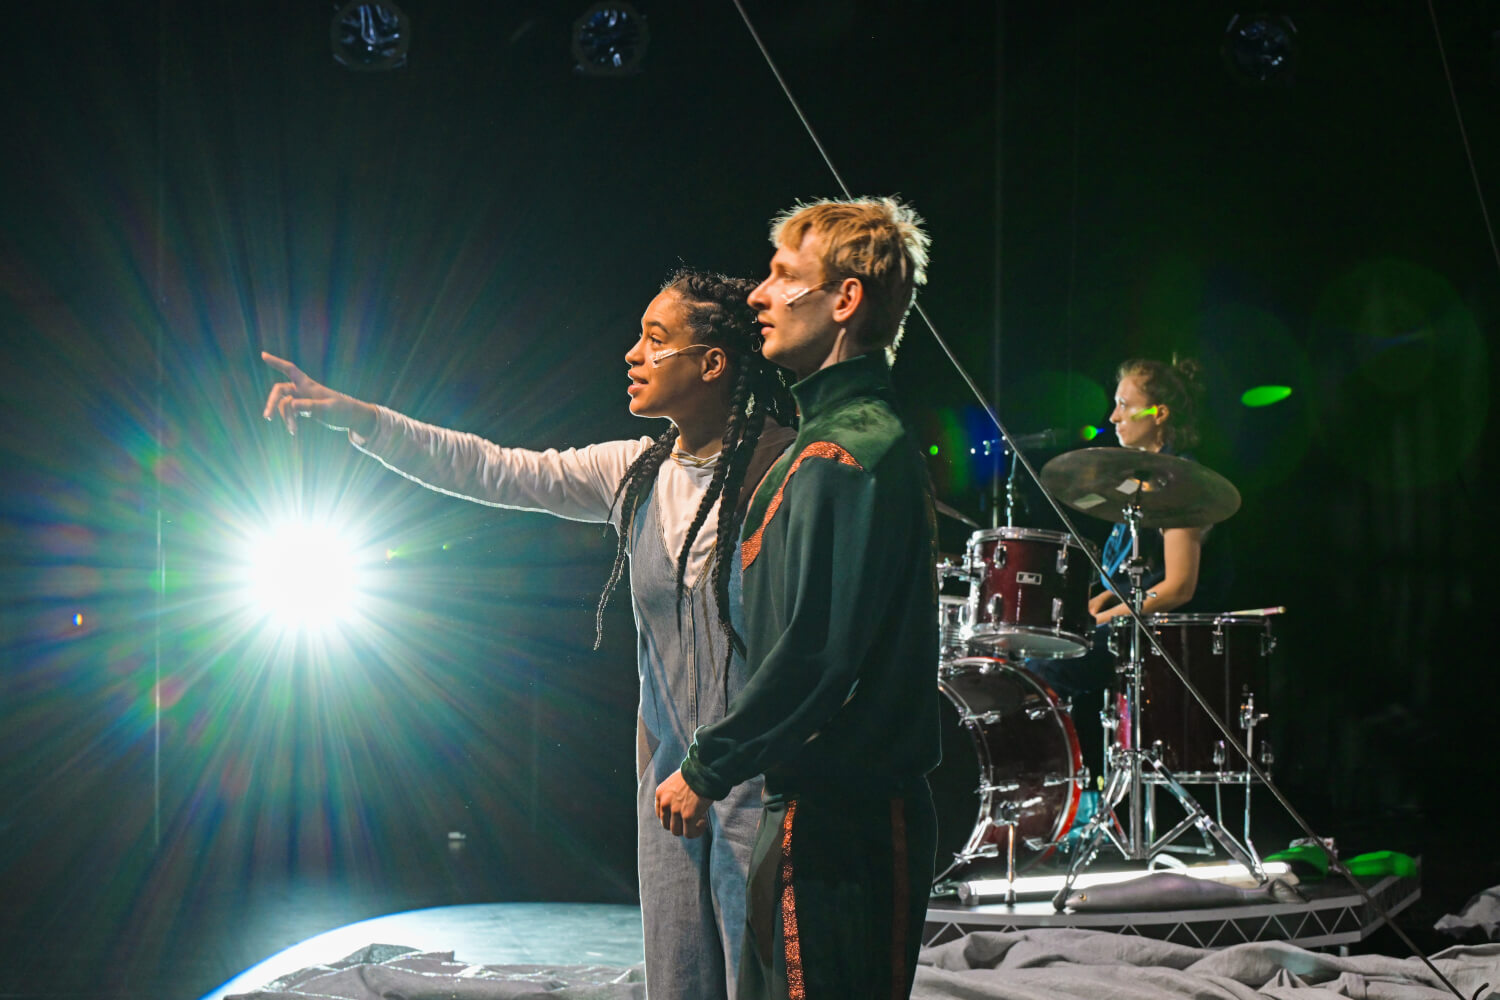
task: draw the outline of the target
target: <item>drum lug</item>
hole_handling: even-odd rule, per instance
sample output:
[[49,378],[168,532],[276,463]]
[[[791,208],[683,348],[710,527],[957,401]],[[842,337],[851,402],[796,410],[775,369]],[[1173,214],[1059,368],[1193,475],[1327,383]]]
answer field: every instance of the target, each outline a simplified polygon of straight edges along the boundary
[[1262,741],[1260,749],[1259,759],[1261,764],[1264,769],[1269,770],[1275,759],[1270,742],[1268,741]]
[[991,622],[996,622],[1001,620],[1003,612],[1003,594],[996,593],[990,596],[985,609],[987,620]]
[[1216,624],[1212,637],[1212,653],[1216,656],[1221,656],[1224,652],[1224,635],[1222,629],[1222,625]]
[[1059,547],[1056,559],[1056,570],[1059,575],[1066,576],[1068,564],[1068,545],[1064,544]]
[[1262,634],[1261,641],[1261,652],[1263,657],[1269,656],[1276,649],[1276,637],[1268,630]]
[[1064,618],[1064,605],[1062,599],[1058,597],[1054,597],[1052,601],[1052,617],[1055,627],[1060,629]]
[[1219,740],[1215,742],[1212,754],[1212,760],[1217,770],[1222,773],[1227,759],[1227,746],[1223,740]]

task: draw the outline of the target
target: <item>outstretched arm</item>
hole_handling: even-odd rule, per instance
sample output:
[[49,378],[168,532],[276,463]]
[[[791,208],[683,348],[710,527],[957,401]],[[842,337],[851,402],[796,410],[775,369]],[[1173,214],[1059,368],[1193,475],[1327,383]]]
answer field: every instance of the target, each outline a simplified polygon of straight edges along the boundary
[[610,520],[616,486],[629,465],[651,441],[647,439],[615,441],[574,449],[537,451],[503,447],[478,436],[420,422],[330,389],[309,377],[293,363],[263,352],[262,359],[289,380],[273,385],[263,414],[267,420],[279,417],[293,435],[299,418],[308,416],[331,428],[350,431],[351,443],[396,472],[428,488],[477,502],[516,509],[540,511],[575,520],[601,523]]

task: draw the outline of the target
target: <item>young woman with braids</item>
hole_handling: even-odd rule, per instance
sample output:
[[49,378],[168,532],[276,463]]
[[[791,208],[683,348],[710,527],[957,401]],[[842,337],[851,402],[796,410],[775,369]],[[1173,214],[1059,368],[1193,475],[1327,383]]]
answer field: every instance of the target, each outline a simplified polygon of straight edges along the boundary
[[542,511],[575,520],[611,523],[619,533],[616,559],[599,604],[595,635],[602,631],[604,607],[624,571],[627,556],[638,638],[641,693],[637,732],[638,861],[649,997],[693,1000],[732,996],[744,927],[746,873],[761,806],[759,779],[741,785],[715,806],[702,837],[685,841],[662,829],[654,814],[654,791],[682,760],[698,727],[722,719],[729,701],[744,684],[738,533],[751,492],[765,471],[793,439],[794,406],[784,372],[758,354],[759,337],[746,297],[756,283],[683,269],[673,276],[643,312],[640,337],[627,353],[631,413],[672,421],[659,436],[540,452],[501,447],[476,436],[432,426],[327,389],[281,358],[262,357],[288,379],[272,387],[264,416],[279,416],[294,434],[297,416],[310,416],[331,427],[349,430],[352,443],[389,467],[431,488],[492,505]]

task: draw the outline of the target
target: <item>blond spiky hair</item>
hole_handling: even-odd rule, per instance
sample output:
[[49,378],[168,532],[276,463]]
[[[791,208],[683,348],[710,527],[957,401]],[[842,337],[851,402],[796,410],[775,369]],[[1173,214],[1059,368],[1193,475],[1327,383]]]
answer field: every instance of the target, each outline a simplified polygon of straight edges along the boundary
[[872,346],[885,346],[888,359],[893,360],[904,331],[904,321],[914,303],[917,286],[925,285],[930,243],[919,214],[895,197],[872,197],[848,201],[822,200],[798,204],[773,218],[770,235],[773,246],[797,249],[810,231],[819,241],[818,255],[828,279],[851,277],[860,279],[870,309],[859,339]]

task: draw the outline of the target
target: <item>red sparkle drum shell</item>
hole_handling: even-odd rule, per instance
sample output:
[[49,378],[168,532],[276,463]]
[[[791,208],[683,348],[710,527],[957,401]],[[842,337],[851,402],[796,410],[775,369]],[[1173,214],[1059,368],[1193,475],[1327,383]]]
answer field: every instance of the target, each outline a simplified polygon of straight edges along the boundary
[[[1160,614],[1146,617],[1147,626],[1212,708],[1243,744],[1245,738],[1239,715],[1247,693],[1267,691],[1268,658],[1275,645],[1269,619],[1262,616],[1215,614]],[[1248,770],[1239,755],[1221,744],[1224,738],[1155,648],[1142,637],[1141,705],[1139,709],[1140,745],[1145,749],[1160,741],[1163,764],[1180,780],[1200,776],[1244,775]],[[1131,623],[1127,616],[1112,618],[1109,645],[1119,665],[1128,663]],[[1130,746],[1129,716],[1121,711],[1121,724],[1117,732],[1118,746]],[[1222,765],[1213,760],[1217,750],[1225,757]]]
[[968,543],[966,566],[972,580],[962,638],[976,646],[1015,657],[1068,658],[1084,655],[1092,645],[1095,622],[1088,609],[1089,591],[1094,572],[1081,543],[1066,533],[1027,528],[1003,527],[974,532]]
[[1085,780],[1081,750],[1073,724],[1056,694],[1034,674],[1006,661],[989,657],[964,657],[942,665],[938,682],[943,695],[943,762],[930,777],[939,820],[937,866],[940,876],[982,862],[988,867],[1004,865],[1008,841],[1007,818],[1016,819],[1016,864],[1022,871],[1052,854],[1055,845],[1069,830],[1076,815]]

